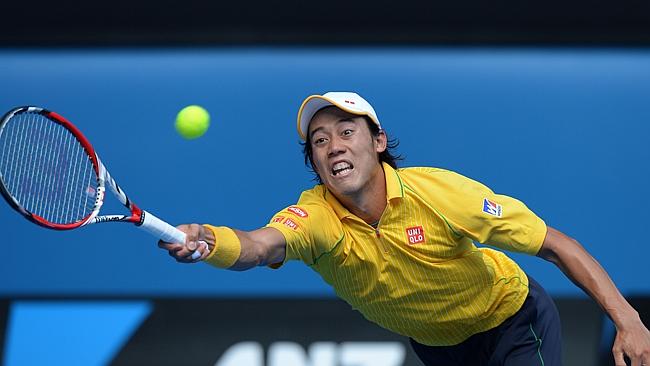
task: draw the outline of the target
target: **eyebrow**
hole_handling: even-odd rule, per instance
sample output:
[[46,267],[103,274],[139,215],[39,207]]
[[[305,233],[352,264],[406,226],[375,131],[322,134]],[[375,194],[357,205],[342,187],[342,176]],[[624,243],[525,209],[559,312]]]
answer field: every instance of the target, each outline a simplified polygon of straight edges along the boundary
[[[355,122],[354,117],[346,117],[348,118],[343,118],[338,120],[336,123],[338,125],[339,123],[348,122]],[[312,139],[314,134],[320,130],[324,129],[324,127],[319,127],[315,129],[310,133],[309,138]]]

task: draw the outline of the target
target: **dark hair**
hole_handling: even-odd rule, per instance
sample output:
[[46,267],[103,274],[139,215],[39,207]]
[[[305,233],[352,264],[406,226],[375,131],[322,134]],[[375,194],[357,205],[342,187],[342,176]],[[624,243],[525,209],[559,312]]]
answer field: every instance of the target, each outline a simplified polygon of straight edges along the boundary
[[[398,146],[400,142],[396,139],[388,139],[385,151],[378,153],[379,163],[384,162],[386,163],[395,169],[397,169],[397,161],[402,160],[402,156],[393,152]],[[314,168],[313,157],[313,153],[309,134],[307,134],[305,142],[299,143],[302,145],[305,164],[315,175],[314,180],[321,184],[323,183],[319,175]],[[372,136],[377,137],[381,131],[377,124],[367,116],[362,116],[366,122]]]

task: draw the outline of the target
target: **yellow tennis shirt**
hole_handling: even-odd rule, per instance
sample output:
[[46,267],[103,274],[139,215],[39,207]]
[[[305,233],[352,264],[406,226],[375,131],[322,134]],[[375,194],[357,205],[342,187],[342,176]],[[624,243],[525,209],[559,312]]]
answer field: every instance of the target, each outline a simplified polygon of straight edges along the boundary
[[387,205],[376,229],[351,213],[321,184],[303,192],[297,204],[278,212],[267,226],[278,229],[286,239],[286,260],[299,259],[306,263],[334,288],[335,292],[368,319],[392,331],[412,338],[422,344],[439,346],[458,344],[474,334],[494,328],[520,309],[528,293],[528,279],[520,267],[502,252],[488,248],[477,248],[473,242],[486,243],[505,250],[534,254],[538,253],[546,234],[546,224],[518,200],[494,193],[484,185],[453,172],[434,168],[408,168],[396,170],[384,163],[387,193]]

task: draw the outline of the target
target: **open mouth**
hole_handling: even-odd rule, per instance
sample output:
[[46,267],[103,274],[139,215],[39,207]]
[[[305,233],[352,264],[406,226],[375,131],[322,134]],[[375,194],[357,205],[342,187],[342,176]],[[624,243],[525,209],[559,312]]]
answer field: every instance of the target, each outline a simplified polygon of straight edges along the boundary
[[331,172],[333,176],[344,176],[350,173],[354,168],[352,164],[348,162],[339,162],[335,164],[334,165]]

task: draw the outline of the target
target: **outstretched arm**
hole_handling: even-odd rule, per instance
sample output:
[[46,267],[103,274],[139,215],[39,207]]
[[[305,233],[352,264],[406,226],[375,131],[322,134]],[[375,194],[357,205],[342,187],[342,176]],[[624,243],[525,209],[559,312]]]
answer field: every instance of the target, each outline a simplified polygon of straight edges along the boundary
[[[286,246],[285,238],[278,230],[271,228],[263,228],[249,232],[233,230],[239,240],[241,248],[238,259],[227,269],[241,271],[260,266],[282,262],[285,258]],[[178,225],[179,230],[185,232],[187,236],[186,243],[169,243],[160,241],[158,244],[160,248],[167,250],[171,256],[181,263],[193,263],[206,259],[215,248],[216,239],[212,230],[206,229],[202,224]],[[196,261],[191,258],[192,253],[197,250],[202,254]]]
[[613,321],[617,329],[617,333],[612,351],[617,366],[625,366],[624,355],[630,358],[633,366],[650,365],[650,333],[641,320],[638,314],[620,293],[606,272],[594,258],[575,240],[555,229],[548,227],[547,235],[537,256],[555,264],[577,285],[594,299]]

